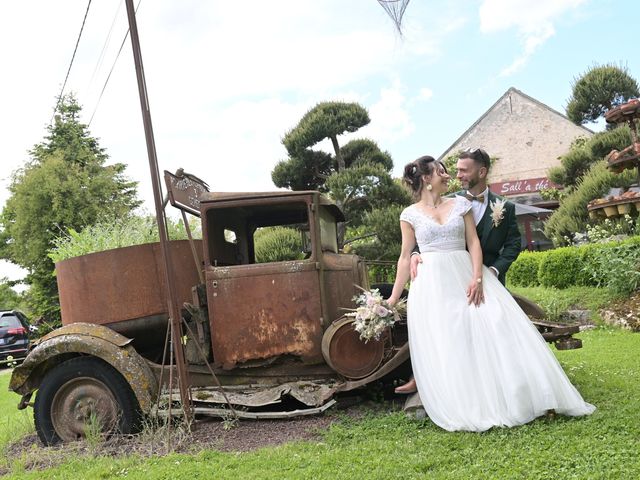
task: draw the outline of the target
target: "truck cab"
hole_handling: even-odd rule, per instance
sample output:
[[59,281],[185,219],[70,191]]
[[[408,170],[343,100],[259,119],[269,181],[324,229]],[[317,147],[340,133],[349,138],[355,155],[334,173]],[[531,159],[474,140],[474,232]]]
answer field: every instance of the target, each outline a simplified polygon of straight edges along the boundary
[[[342,213],[336,205],[317,192],[309,191],[293,192],[283,191],[267,193],[210,193],[203,196],[200,203],[203,237],[207,306],[215,365],[227,369],[249,362],[272,362],[275,357],[285,356],[304,365],[324,364],[321,345],[324,331],[334,321],[344,315],[344,309],[353,306],[352,298],[357,292],[357,285],[367,287],[367,280],[363,261],[354,255],[338,253],[337,222],[345,221]],[[299,258],[280,261],[265,261],[256,255],[255,238],[259,231],[276,227],[286,227],[299,232]]]

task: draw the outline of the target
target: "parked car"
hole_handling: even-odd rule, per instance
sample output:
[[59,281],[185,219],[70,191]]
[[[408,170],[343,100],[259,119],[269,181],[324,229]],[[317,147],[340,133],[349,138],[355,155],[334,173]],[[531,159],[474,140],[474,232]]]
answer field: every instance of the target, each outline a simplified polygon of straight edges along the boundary
[[33,328],[29,323],[26,317],[22,312],[15,310],[0,310],[0,366],[3,366],[15,360],[22,361],[27,355],[30,345],[29,334]]

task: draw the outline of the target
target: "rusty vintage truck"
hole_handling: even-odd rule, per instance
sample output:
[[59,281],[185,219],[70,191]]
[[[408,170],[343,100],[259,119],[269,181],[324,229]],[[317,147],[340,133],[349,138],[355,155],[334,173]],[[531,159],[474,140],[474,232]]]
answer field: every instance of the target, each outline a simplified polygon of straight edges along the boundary
[[[336,226],[345,220],[340,209],[318,191],[250,193],[212,193],[203,191],[190,211],[201,218],[202,240],[170,241],[174,279],[183,317],[182,334],[193,412],[197,415],[227,416],[231,409],[239,418],[281,418],[322,412],[335,403],[335,397],[384,378],[405,377],[409,366],[406,322],[400,322],[378,341],[361,342],[344,310],[352,306],[358,285],[369,289],[366,261],[356,255],[339,252]],[[18,408],[33,406],[37,433],[45,445],[82,438],[89,420],[96,417],[105,431],[135,432],[144,416],[178,409],[172,381],[176,374],[169,333],[169,318],[159,244],[145,244],[100,252],[64,260],[56,265],[63,326],[38,340],[21,366],[13,370],[9,389],[23,396]],[[261,228],[291,226],[301,233],[301,259],[257,263],[254,237]],[[544,337],[561,348],[579,348],[579,341],[570,337],[578,329],[534,320]],[[544,318],[540,307],[520,297],[513,296],[531,317]]]

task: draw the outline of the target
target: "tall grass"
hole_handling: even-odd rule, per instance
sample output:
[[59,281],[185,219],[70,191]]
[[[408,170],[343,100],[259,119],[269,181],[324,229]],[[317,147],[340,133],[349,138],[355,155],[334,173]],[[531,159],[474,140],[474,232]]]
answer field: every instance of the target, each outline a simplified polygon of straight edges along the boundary
[[10,378],[10,370],[3,368],[0,372],[0,408],[0,469],[7,468],[10,464],[10,460],[5,453],[8,445],[18,440],[28,434],[34,432],[34,427],[31,409],[20,410],[16,409],[21,396],[8,392],[8,386]]
[[[116,248],[155,242],[160,241],[155,217],[131,215],[126,217],[113,219],[109,218],[87,227],[79,232],[73,229],[58,237],[54,241],[54,248],[50,251],[49,256],[55,263],[69,258]],[[181,219],[176,222],[167,217],[167,227],[170,240],[187,239],[185,227]],[[194,237],[201,237],[199,221],[196,227],[191,226]]]

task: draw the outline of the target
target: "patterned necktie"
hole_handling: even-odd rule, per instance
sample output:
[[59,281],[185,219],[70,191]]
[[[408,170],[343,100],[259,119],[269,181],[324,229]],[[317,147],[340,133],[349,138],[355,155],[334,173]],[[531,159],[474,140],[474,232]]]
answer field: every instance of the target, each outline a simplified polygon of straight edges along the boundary
[[467,192],[463,195],[470,201],[477,201],[481,203],[484,203],[484,195],[482,194],[475,196],[468,192]]

